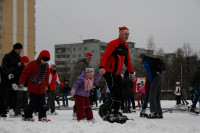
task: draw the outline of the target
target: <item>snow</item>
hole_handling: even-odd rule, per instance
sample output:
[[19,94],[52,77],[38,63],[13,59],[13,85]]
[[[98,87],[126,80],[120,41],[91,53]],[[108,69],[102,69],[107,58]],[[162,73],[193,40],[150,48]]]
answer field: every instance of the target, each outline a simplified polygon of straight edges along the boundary
[[[93,125],[92,121],[88,123],[87,121],[77,122],[76,120],[72,120],[72,110],[57,110],[58,115],[48,115],[48,118],[53,121],[47,123],[45,122],[41,122],[37,121],[37,116],[35,122],[26,122],[21,120],[21,118],[7,118],[6,121],[0,120],[0,133],[64,133],[62,132],[69,133],[130,133],[134,132],[139,133],[199,133],[200,129],[199,122],[200,116],[195,116],[183,111],[176,111],[164,113],[164,119],[154,119],[140,118],[139,116],[140,110],[137,110],[136,113],[127,114],[128,117],[134,119],[134,121],[128,121],[124,124],[113,123],[113,124],[103,121],[99,116],[97,111],[93,111],[94,117],[96,121]],[[176,101],[162,101],[162,108],[174,107]],[[70,106],[73,106],[73,102],[70,101]]]

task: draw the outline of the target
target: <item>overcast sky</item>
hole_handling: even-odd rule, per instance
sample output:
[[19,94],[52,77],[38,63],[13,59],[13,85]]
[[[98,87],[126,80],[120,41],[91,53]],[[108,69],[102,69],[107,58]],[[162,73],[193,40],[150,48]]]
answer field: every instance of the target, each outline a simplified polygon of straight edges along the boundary
[[132,41],[136,43],[136,47],[143,48],[147,48],[147,41],[150,35],[152,35],[154,39],[157,48],[163,48],[167,52],[174,52],[178,47],[182,47],[183,43],[190,43],[193,49],[200,52],[200,0],[36,0],[36,49],[37,55],[42,50],[46,49],[50,51],[54,60],[54,44],[61,44],[82,42],[83,39],[98,39],[104,42],[108,42],[118,37],[118,27],[123,26],[127,26],[130,30],[130,34],[129,41]]

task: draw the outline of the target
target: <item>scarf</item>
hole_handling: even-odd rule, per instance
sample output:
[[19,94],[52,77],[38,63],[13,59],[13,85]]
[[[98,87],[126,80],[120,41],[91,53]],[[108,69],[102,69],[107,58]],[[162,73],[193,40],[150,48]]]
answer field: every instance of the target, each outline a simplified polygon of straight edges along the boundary
[[88,78],[85,78],[85,91],[89,91],[93,88],[93,84],[94,78],[90,79],[91,78],[86,79]]
[[47,69],[47,68],[46,64],[43,65],[38,58],[36,61],[38,64],[39,65],[38,70],[36,74],[31,81],[35,84],[36,84],[39,78],[41,70],[43,69],[43,72],[41,77],[39,81],[39,84],[42,85],[44,81],[46,75]]

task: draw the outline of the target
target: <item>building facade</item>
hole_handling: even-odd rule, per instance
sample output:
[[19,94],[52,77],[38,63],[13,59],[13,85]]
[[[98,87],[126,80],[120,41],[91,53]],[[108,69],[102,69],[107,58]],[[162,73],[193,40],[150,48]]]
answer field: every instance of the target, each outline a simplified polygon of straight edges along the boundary
[[0,0],[0,64],[4,55],[12,50],[13,46],[13,44],[17,43],[21,43],[23,46],[22,56],[24,55],[28,56],[31,60],[33,60],[35,55],[35,0]]

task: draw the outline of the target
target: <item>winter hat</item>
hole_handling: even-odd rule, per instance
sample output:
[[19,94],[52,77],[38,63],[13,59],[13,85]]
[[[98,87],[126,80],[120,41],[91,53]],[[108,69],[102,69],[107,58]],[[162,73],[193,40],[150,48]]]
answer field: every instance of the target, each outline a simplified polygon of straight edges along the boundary
[[89,58],[92,59],[92,55],[93,57],[92,53],[86,53],[85,56],[85,58]]
[[41,59],[45,61],[49,61],[50,59],[50,55],[49,51],[45,50],[41,51],[38,57],[39,60],[41,60]]
[[124,26],[125,27],[119,27],[119,34],[129,33],[129,29],[128,28]]
[[22,58],[21,56],[21,63],[26,63],[30,62],[29,58],[27,56],[23,56]]
[[177,85],[181,84],[179,83],[181,82],[176,82]]
[[94,72],[94,68],[87,68],[86,67],[85,72]]
[[138,56],[141,58],[147,57],[146,56],[146,54],[142,53]]
[[15,50],[16,49],[23,49],[23,47],[21,43],[17,43],[13,45],[13,49]]

